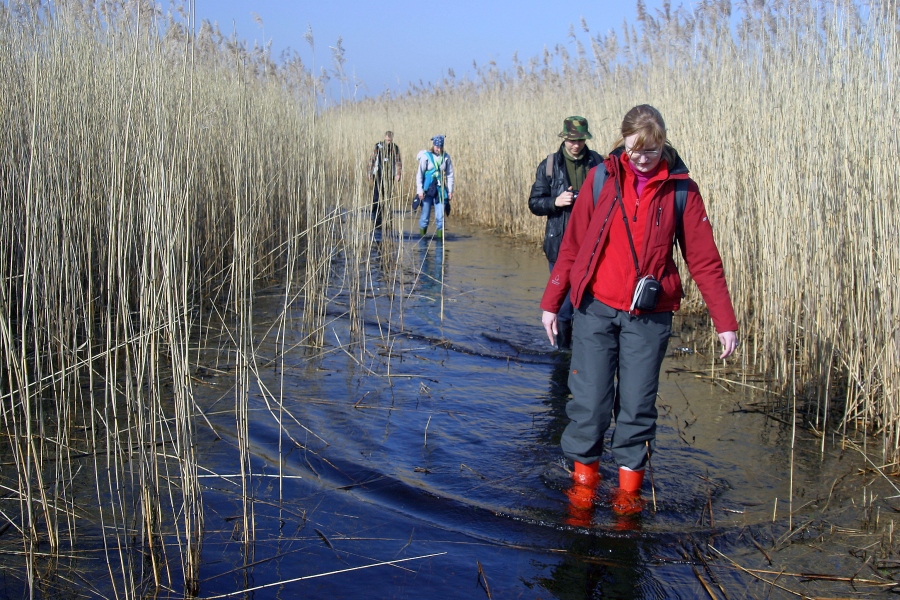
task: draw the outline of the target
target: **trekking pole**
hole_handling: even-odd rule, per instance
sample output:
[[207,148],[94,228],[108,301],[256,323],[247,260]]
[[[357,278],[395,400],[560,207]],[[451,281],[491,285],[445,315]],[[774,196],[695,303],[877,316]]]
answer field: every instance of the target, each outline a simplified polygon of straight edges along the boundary
[[652,465],[651,460],[651,454],[649,445],[649,441],[645,441],[646,446],[648,451],[648,467],[650,478],[652,499],[653,503],[653,507],[654,513],[657,512],[657,508],[655,488]]

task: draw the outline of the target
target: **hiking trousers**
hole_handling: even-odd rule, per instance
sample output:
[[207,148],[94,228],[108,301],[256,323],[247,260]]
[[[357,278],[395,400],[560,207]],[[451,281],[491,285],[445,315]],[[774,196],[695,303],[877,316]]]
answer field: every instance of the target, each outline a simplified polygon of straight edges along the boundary
[[371,209],[371,217],[375,224],[376,229],[380,229],[382,227],[384,210],[383,206],[385,198],[382,197],[386,195],[384,192],[388,192],[388,188],[385,188],[377,178],[376,179],[374,187],[372,204]]
[[420,229],[427,229],[428,227],[430,214],[433,208],[435,216],[436,231],[442,231],[444,224],[444,206],[443,202],[437,200],[436,196],[425,195],[421,205],[421,215],[419,223]]
[[635,316],[608,306],[586,294],[581,306],[574,312],[572,355],[568,384],[573,397],[567,404],[566,411],[571,421],[563,432],[560,446],[568,459],[584,463],[595,463],[602,453],[604,436],[614,416],[616,424],[611,437],[610,449],[618,466],[636,470],[644,468],[647,460],[647,442],[654,447],[657,413],[655,402],[659,384],[659,373],[671,332],[672,312],[662,312]]

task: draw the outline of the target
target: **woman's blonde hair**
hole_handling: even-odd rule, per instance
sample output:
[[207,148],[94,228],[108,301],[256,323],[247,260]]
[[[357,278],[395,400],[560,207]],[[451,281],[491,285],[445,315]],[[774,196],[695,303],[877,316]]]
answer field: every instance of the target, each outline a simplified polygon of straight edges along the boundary
[[660,112],[654,106],[643,104],[634,107],[627,112],[621,125],[620,136],[612,150],[624,146],[624,138],[634,135],[638,135],[631,150],[641,150],[645,148],[654,148],[663,147],[663,158],[671,164],[674,152],[667,139],[665,122]]

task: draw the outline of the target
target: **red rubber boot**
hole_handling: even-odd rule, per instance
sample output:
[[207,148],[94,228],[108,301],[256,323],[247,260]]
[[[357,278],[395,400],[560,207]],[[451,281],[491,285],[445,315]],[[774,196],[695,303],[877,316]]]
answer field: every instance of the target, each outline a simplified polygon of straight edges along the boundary
[[600,479],[599,468],[599,460],[589,464],[582,463],[574,461],[573,483],[590,487],[596,487],[599,483]]
[[633,515],[641,512],[643,508],[644,502],[640,495],[640,491],[644,476],[644,470],[634,471],[620,466],[619,473],[619,487],[614,493],[611,504],[614,512],[620,515]]
[[572,474],[573,484],[566,492],[569,502],[567,524],[582,527],[589,527],[592,521],[594,509],[594,502],[596,495],[596,490],[601,478],[599,472],[599,461],[588,464],[581,463],[576,461],[574,465],[574,470]]

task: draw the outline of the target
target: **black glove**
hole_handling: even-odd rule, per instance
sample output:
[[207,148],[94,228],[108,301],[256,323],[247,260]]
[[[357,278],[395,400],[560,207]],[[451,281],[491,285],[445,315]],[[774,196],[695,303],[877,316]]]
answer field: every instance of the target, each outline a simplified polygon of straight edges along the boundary
[[417,195],[413,198],[412,205],[412,209],[414,213],[420,206],[422,201],[421,200]]
[[448,216],[451,214],[451,203],[449,198],[444,200],[445,207],[444,208],[444,214]]

